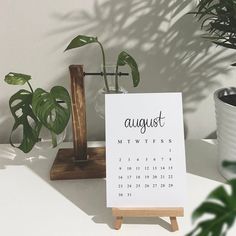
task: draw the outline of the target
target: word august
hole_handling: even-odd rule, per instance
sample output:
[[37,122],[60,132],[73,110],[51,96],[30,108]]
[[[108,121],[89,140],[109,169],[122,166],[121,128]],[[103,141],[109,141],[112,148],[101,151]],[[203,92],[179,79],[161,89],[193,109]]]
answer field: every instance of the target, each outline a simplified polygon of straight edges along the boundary
[[124,124],[125,127],[128,128],[140,128],[140,133],[143,134],[146,132],[147,128],[159,127],[163,127],[165,124],[164,119],[166,118],[162,115],[162,111],[160,111],[159,116],[151,119],[146,118],[137,119],[133,119],[129,118],[125,119]]

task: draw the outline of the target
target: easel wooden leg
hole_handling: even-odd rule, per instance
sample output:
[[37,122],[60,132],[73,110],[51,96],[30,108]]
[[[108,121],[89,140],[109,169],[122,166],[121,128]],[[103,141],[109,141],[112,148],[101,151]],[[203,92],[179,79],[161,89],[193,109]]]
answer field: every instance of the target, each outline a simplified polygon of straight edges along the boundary
[[171,227],[171,228],[173,232],[178,230],[179,229],[178,226],[177,218],[175,217],[170,217]]
[[120,229],[123,222],[123,218],[126,217],[170,217],[171,229],[173,232],[178,230],[179,229],[177,221],[177,217],[181,217],[184,216],[184,210],[182,207],[170,208],[172,207],[168,208],[112,208],[112,213],[115,218],[114,228],[118,230]]
[[123,217],[121,216],[117,216],[115,220],[114,228],[117,230],[119,230],[121,227],[123,221]]

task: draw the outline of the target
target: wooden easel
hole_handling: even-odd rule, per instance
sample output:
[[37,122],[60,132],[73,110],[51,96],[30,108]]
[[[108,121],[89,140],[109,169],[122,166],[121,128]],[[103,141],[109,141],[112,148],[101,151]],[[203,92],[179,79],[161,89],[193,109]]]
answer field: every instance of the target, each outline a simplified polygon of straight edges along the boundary
[[177,218],[175,217],[180,217],[184,215],[184,209],[180,207],[178,208],[112,208],[112,213],[115,218],[114,228],[117,230],[121,228],[122,223],[124,217],[169,217],[170,219],[170,223],[172,232],[179,230],[178,225]]
[[72,119],[73,141],[73,148],[69,149],[59,149],[59,150],[52,166],[50,173],[50,179],[53,180],[76,179],[95,178],[104,178],[106,173],[105,166],[105,147],[87,147],[87,137],[86,114],[85,94],[84,85],[84,73],[82,65],[71,65],[69,68],[70,73],[71,85],[72,109]]

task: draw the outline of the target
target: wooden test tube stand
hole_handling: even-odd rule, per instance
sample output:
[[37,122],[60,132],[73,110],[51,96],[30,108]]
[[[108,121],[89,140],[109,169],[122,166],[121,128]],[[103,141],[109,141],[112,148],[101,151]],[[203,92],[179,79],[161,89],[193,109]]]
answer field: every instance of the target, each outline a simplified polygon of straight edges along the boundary
[[59,149],[59,150],[52,166],[50,173],[50,179],[53,180],[76,179],[95,178],[104,178],[106,173],[105,158],[105,147],[87,147],[87,136],[86,113],[85,93],[84,84],[84,73],[82,65],[71,65],[69,68],[70,73],[71,85],[72,109],[72,119],[73,141],[73,148],[68,149]]
[[[86,114],[85,92],[84,85],[84,73],[82,65],[71,65],[69,68],[70,72],[71,84],[72,108],[72,119],[73,141],[73,148],[68,149],[59,149],[59,150],[52,166],[50,173],[50,179],[53,180],[77,179],[94,178],[104,178],[106,174],[105,155],[105,147],[92,147],[94,148],[87,147],[87,137]],[[114,228],[118,230],[121,228],[122,222],[124,217],[170,217],[171,226],[171,230],[174,231],[178,230],[177,216],[183,216],[184,212],[184,208],[178,207],[180,208],[112,208],[112,212],[115,219]]]

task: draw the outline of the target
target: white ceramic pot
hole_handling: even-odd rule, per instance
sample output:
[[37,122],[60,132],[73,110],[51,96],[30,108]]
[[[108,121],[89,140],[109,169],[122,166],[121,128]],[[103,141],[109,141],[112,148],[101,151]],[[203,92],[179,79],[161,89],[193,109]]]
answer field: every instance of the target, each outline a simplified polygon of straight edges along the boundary
[[220,98],[227,95],[231,95],[236,94],[236,88],[224,88],[217,90],[214,94],[215,108],[216,114],[217,130],[218,152],[218,165],[220,173],[228,180],[236,177],[236,106],[234,106],[222,101]]

